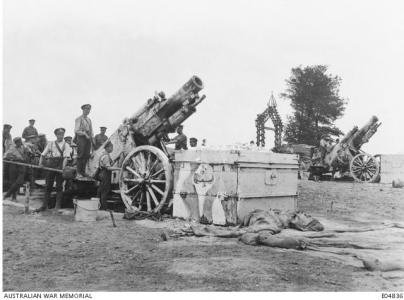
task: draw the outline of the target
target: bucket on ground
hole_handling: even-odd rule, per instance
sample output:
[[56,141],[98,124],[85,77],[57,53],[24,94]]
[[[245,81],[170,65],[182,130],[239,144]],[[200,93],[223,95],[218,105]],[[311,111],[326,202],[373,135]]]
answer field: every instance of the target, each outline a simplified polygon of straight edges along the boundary
[[78,199],[74,198],[73,201],[75,209],[74,211],[75,211],[74,215],[75,221],[82,221],[86,222],[91,221],[96,221],[97,213],[100,207],[100,199],[98,198],[84,199]]

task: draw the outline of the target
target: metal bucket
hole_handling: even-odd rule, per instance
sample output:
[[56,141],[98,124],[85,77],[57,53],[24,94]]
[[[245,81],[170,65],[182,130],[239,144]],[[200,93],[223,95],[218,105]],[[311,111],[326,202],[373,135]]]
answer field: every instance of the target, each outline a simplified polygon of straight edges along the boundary
[[85,222],[96,221],[97,213],[100,207],[100,199],[98,198],[84,199],[78,199],[74,198],[73,200],[74,206],[74,217],[75,221],[81,221]]

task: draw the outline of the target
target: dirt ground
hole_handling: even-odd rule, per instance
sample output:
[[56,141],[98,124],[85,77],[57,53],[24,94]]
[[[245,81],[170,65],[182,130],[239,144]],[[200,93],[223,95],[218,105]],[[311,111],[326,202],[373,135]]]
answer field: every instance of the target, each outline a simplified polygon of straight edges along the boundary
[[[23,208],[3,204],[3,291],[214,291],[367,291],[404,290],[403,279],[387,279],[381,272],[373,272],[332,259],[310,255],[307,251],[285,250],[259,246],[254,247],[243,244],[236,239],[186,237],[162,239],[161,232],[171,233],[170,228],[184,225],[184,221],[170,219],[163,222],[144,221],[127,221],[117,216],[117,228],[112,227],[111,220],[107,218],[96,222],[85,223],[73,221],[72,215],[54,215],[50,213],[35,215],[23,215]],[[300,181],[298,208],[318,218],[338,222],[352,226],[390,221],[403,221],[404,211],[404,189],[394,189],[387,185],[334,182],[322,182]]]

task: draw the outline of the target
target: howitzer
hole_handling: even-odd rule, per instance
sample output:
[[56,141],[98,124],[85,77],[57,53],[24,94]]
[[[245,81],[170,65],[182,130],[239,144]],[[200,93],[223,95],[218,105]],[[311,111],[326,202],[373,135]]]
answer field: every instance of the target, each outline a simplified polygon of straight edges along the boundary
[[378,162],[372,155],[363,152],[361,148],[375,133],[380,125],[376,116],[372,116],[371,118],[363,127],[359,128],[356,126],[350,131],[336,144],[329,149],[325,155],[321,166],[312,165],[311,169],[314,173],[322,173],[331,171],[334,173],[338,171],[342,173],[348,171],[355,180],[362,182],[374,182],[378,177],[380,170]]
[[166,99],[164,93],[161,92],[148,100],[138,111],[124,121],[102,146],[94,152],[87,166],[87,174],[94,176],[98,167],[100,157],[103,153],[105,144],[109,141],[113,144],[113,150],[110,155],[116,166],[121,167],[117,179],[119,185],[121,197],[128,210],[135,210],[160,211],[170,194],[173,183],[172,165],[169,159],[169,153],[165,146],[168,133],[172,132],[195,112],[197,106],[205,99],[204,95],[200,97],[198,93],[203,89],[203,81],[196,76],[192,76],[176,93]]

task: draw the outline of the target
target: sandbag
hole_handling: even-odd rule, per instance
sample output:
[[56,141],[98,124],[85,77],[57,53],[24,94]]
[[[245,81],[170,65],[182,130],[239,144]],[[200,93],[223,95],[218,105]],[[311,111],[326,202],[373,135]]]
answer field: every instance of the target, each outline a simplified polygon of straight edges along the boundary
[[395,260],[381,260],[373,258],[363,259],[362,257],[363,266],[364,264],[365,269],[372,271],[383,271],[381,272],[400,270],[404,270],[404,263],[403,261]]
[[270,232],[260,232],[258,236],[258,243],[266,246],[273,247],[288,249],[304,250],[306,248],[306,244],[303,240],[291,237],[286,237],[274,235],[270,234]]
[[247,232],[257,232],[265,230],[266,231],[270,231],[274,234],[279,233],[284,228],[283,223],[280,219],[278,214],[273,211],[274,210],[269,210],[265,211],[257,209],[248,214],[243,220],[242,225],[248,227]]
[[195,236],[211,236],[227,238],[232,238],[239,237],[246,232],[238,230],[237,228],[221,227],[210,225],[191,225],[191,228]]
[[392,181],[392,187],[395,188],[403,188],[404,186],[404,181],[403,181],[399,179],[396,179]]
[[251,245],[255,246],[258,245],[258,233],[245,233],[240,237],[240,241],[244,243],[244,244]]
[[290,224],[290,228],[293,228],[302,231],[323,231],[324,227],[318,220],[303,212],[296,212],[291,219]]

